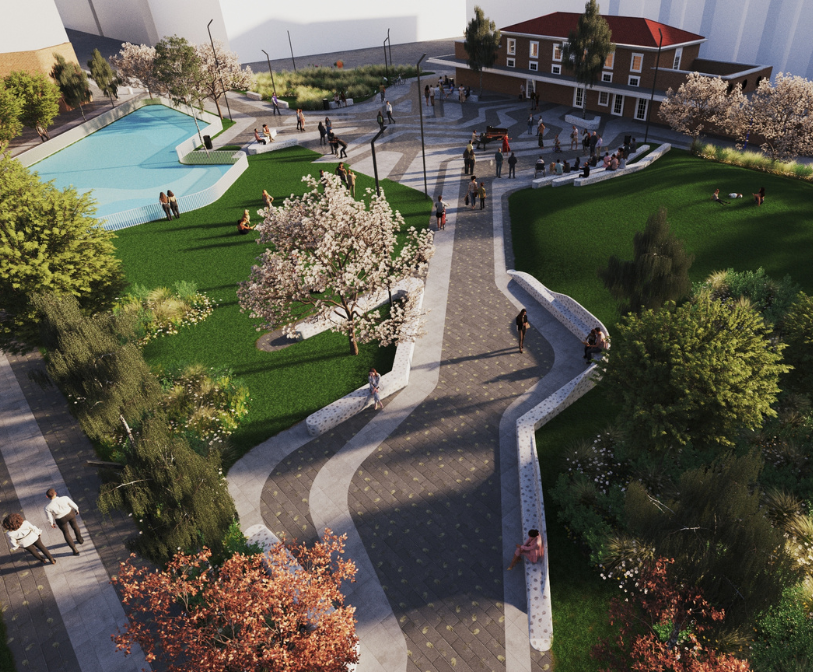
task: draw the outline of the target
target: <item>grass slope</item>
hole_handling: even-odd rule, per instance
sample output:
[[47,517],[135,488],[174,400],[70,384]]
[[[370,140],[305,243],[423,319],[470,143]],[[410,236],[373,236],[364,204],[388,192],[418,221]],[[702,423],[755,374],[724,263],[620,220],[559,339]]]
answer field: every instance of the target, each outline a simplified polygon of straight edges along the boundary
[[[558,519],[558,508],[549,496],[545,501],[552,596],[553,630],[553,651],[555,672],[596,672],[599,665],[590,658],[590,651],[600,638],[613,634],[608,619],[609,602],[613,594],[612,587],[600,578],[595,568],[590,566],[587,552],[568,537],[568,532]],[[536,433],[537,449],[541,467],[543,491],[548,494],[555,485],[558,475],[564,468],[564,453],[575,441],[596,435],[614,419],[617,409],[606,401],[599,391],[590,392],[544,426]]]
[[[532,274],[553,290],[570,295],[610,326],[620,317],[614,301],[595,273],[613,253],[626,260],[632,257],[634,232],[644,229],[647,218],[661,206],[666,206],[672,229],[696,258],[690,272],[693,281],[700,281],[713,271],[731,267],[740,272],[764,267],[768,274],[778,279],[788,274],[807,291],[813,290],[813,266],[806,251],[813,245],[813,184],[692,157],[689,153],[674,149],[642,172],[582,188],[524,190],[511,195],[510,206],[516,268]],[[739,192],[745,196],[724,206],[714,204],[709,198],[716,187],[724,194]],[[756,208],[750,196],[762,186],[766,188],[765,205]]]
[[[144,355],[152,366],[180,361],[197,362],[210,366],[228,365],[248,386],[251,394],[248,417],[232,438],[237,456],[363,384],[369,367],[390,371],[395,347],[383,349],[374,344],[361,347],[357,358],[350,355],[346,337],[328,332],[273,353],[259,351],[254,344],[260,335],[249,316],[240,312],[236,296],[237,283],[248,278],[249,270],[263,249],[254,243],[255,234],[236,236],[236,222],[247,207],[254,223],[260,221],[255,212],[262,207],[261,194],[265,187],[278,204],[292,194],[304,194],[303,174],[318,176],[320,166],[328,171],[332,167],[310,163],[320,155],[304,148],[294,148],[248,158],[250,167],[220,200],[206,208],[183,214],[180,220],[148,223],[120,231],[115,242],[128,281],[151,287],[170,286],[177,280],[195,281],[200,289],[220,303],[209,319],[176,335],[157,339],[145,346]],[[422,193],[384,179],[382,185],[392,206],[403,214],[408,226],[426,227],[431,206]],[[374,180],[359,173],[357,177],[357,196],[374,185]]]

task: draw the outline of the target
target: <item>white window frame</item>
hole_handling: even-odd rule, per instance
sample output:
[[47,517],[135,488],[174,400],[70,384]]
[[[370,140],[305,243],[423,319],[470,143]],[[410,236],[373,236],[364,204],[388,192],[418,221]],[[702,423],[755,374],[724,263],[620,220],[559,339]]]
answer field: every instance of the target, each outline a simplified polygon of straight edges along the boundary
[[516,55],[516,39],[512,38],[507,38],[507,55]]
[[[633,53],[631,57],[630,66],[630,72],[637,73],[641,73],[643,68],[644,54],[642,53]],[[640,56],[640,63],[641,67],[637,69],[634,68],[635,58]]]
[[516,65],[515,58],[507,58],[506,61],[506,66],[510,68],[512,68],[516,67]]
[[[648,112],[649,100],[645,98],[639,98],[636,103],[635,108],[635,114],[634,118],[639,121],[646,121]],[[643,116],[639,116],[640,108],[642,102],[644,106]]]
[[[611,113],[615,116],[623,116],[625,100],[625,96],[618,94],[614,94],[611,109]],[[621,111],[616,113],[616,102],[620,100],[621,102]]]
[[529,62],[529,70],[534,71],[538,71],[538,61],[532,60],[530,61]]
[[679,71],[682,58],[682,47],[678,47],[675,52],[673,60],[673,69]]
[[553,64],[551,68],[551,73],[555,75],[561,75],[561,70],[562,66],[558,64]]
[[[608,54],[607,59],[605,59],[604,69],[611,70],[612,70],[614,66],[614,62],[615,52],[611,52],[613,53]],[[608,58],[610,60],[610,64],[609,66],[605,63]]]
[[[610,93],[606,91],[598,91],[598,105],[603,106],[609,106]],[[603,103],[602,101],[603,98]]]
[[613,77],[613,73],[611,72],[602,72],[602,76],[601,81],[607,83],[612,83]]
[[[628,78],[628,85],[630,86],[639,87],[640,85],[640,81],[641,77],[638,75],[630,75]],[[633,80],[636,80],[634,84]]]
[[[584,109],[586,96],[584,88],[576,87],[574,90],[573,102],[573,106],[580,109]],[[581,104],[579,104],[579,98],[581,98]]]
[[529,41],[529,57],[532,59],[539,59],[539,41]]
[[[552,51],[552,60],[555,62],[562,62],[562,43],[554,43]],[[557,49],[558,51],[558,59],[557,56]]]

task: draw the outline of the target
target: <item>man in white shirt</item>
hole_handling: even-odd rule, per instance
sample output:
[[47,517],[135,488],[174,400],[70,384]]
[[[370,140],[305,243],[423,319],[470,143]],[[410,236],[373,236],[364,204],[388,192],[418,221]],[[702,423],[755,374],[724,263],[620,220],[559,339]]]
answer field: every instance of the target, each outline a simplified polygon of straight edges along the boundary
[[72,550],[74,555],[80,554],[73,542],[68,528],[71,527],[76,537],[76,543],[82,545],[83,541],[81,532],[76,521],[76,515],[79,511],[77,504],[70,498],[66,496],[58,497],[55,489],[52,488],[47,491],[46,496],[50,501],[45,507],[46,516],[52,528],[59,527],[63,534],[65,541]]

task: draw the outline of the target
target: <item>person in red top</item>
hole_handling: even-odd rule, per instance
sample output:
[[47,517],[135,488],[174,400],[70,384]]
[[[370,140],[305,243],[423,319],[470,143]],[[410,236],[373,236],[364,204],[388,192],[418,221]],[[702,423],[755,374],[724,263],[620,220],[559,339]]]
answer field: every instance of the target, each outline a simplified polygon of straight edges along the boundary
[[522,557],[526,558],[529,562],[534,563],[538,562],[544,555],[544,548],[541,537],[537,529],[531,529],[528,534],[528,538],[523,545],[516,545],[514,557],[507,569],[510,570],[517,564]]
[[508,140],[509,140],[507,135],[505,135],[504,137],[503,135],[502,147],[502,151],[504,154],[508,152],[510,152],[510,146]]

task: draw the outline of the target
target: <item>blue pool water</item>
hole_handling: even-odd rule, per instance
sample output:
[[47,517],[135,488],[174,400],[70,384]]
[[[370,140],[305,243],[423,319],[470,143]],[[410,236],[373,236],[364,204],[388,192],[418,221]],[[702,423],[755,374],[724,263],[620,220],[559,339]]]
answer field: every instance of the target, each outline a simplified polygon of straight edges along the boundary
[[189,166],[179,163],[175,147],[183,141],[196,134],[195,122],[190,116],[161,105],[151,105],[139,109],[31,167],[43,181],[54,180],[56,186],[62,188],[72,185],[81,193],[91,191],[97,202],[97,216],[104,216],[158,202],[159,193],[171,190],[179,197],[199,192],[213,185],[229,169],[231,165]]

